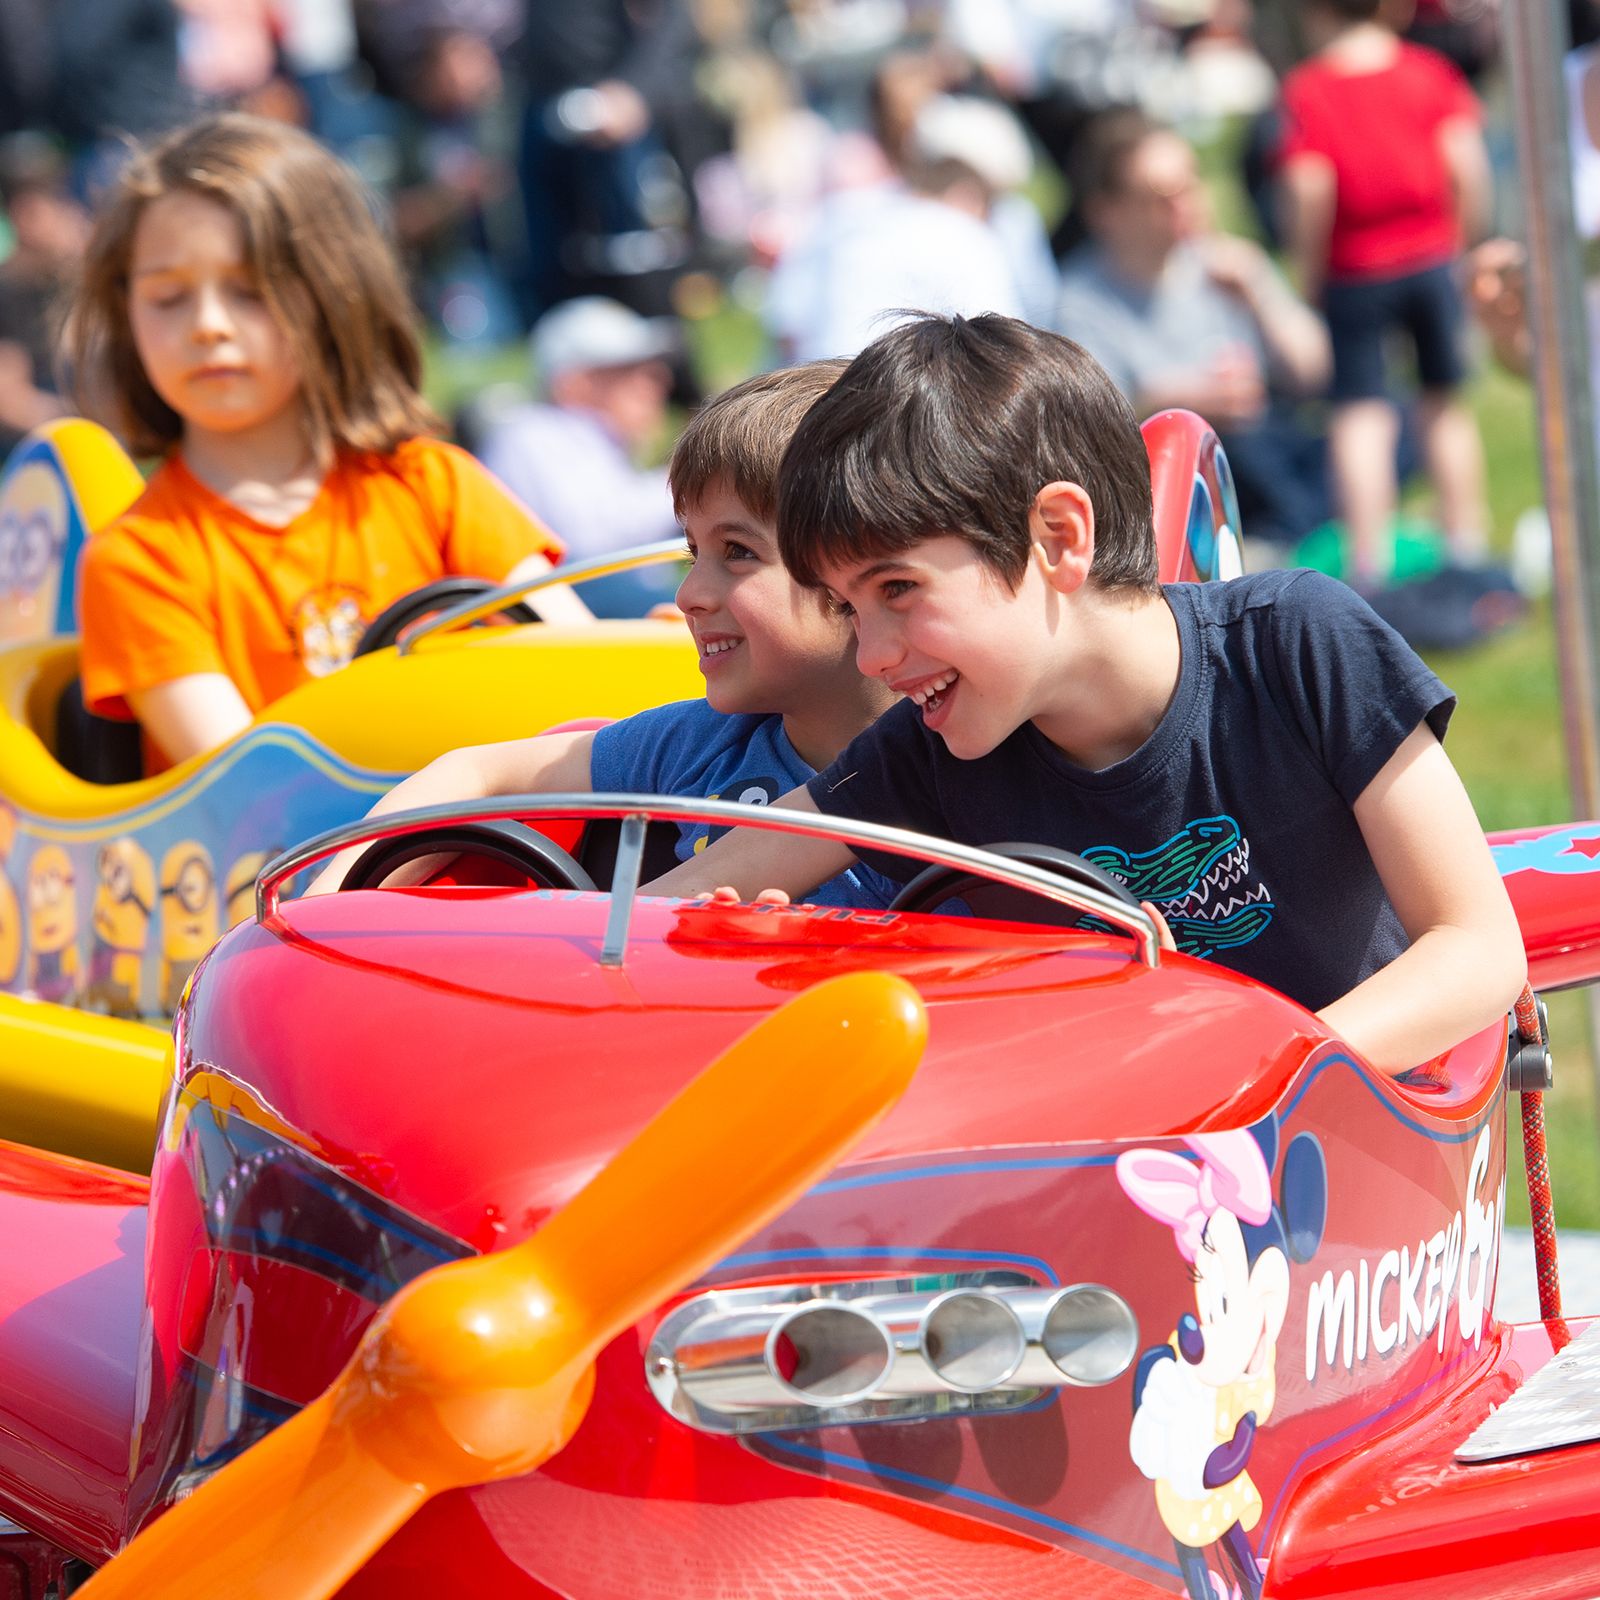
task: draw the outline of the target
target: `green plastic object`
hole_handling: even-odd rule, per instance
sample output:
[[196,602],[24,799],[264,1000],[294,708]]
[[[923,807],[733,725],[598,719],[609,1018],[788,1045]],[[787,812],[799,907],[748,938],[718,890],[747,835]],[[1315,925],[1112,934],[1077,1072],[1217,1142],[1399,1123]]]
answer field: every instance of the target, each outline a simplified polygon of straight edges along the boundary
[[[1399,582],[1432,575],[1446,563],[1447,550],[1442,531],[1434,525],[1417,518],[1399,517],[1391,524],[1393,565],[1390,582]],[[1343,524],[1335,519],[1313,528],[1293,551],[1290,564],[1312,568],[1343,580],[1347,570],[1347,539]]]

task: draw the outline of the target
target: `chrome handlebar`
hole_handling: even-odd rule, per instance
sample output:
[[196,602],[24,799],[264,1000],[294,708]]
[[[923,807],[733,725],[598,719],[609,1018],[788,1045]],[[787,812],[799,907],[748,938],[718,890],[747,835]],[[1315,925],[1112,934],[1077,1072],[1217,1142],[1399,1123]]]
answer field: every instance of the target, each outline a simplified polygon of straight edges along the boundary
[[609,575],[686,557],[683,541],[675,539],[638,546],[606,556],[562,566],[523,579],[509,582],[487,593],[420,620],[402,631],[397,641],[397,655],[409,655],[422,639],[479,621],[540,590]]
[[264,866],[256,882],[256,918],[259,924],[277,913],[282,883],[294,874],[353,845],[420,832],[442,824],[561,816],[624,819],[624,838],[611,888],[613,907],[604,956],[620,963],[633,902],[638,892],[639,850],[645,822],[659,820],[751,827],[885,851],[974,874],[1102,919],[1134,940],[1139,960],[1150,968],[1158,965],[1160,942],[1156,924],[1147,912],[1100,891],[1064,879],[1045,869],[995,856],[981,849],[935,839],[904,829],[733,801],[607,793],[503,796],[491,801],[455,802],[367,818],[327,831],[276,856]]

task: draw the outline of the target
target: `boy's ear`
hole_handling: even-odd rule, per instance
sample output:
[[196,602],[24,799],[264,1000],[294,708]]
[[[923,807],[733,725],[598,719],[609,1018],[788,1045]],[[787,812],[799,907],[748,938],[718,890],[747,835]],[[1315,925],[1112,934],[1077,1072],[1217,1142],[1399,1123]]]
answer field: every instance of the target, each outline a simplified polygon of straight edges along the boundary
[[1088,493],[1080,484],[1062,481],[1048,483],[1038,491],[1029,509],[1029,529],[1033,556],[1047,582],[1062,593],[1074,593],[1087,579],[1093,562],[1095,543],[1094,508]]

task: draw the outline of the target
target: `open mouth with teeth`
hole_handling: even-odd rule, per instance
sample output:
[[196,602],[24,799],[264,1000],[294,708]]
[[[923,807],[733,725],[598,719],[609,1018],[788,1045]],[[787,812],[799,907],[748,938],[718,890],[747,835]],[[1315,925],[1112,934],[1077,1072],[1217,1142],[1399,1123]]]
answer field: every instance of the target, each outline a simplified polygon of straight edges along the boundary
[[699,642],[701,660],[711,659],[728,654],[737,648],[743,641],[739,639],[725,638],[716,640]]
[[906,694],[928,715],[935,714],[942,708],[949,692],[958,680],[958,673],[952,670],[947,671],[908,690]]

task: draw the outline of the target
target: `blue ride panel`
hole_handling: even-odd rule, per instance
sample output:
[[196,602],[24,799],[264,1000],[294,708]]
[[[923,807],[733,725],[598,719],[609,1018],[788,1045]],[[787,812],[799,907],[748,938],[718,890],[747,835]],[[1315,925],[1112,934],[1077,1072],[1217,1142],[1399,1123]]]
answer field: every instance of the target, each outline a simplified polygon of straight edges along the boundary
[[188,976],[222,932],[254,911],[253,882],[261,865],[280,850],[317,832],[356,819],[404,774],[356,769],[299,729],[271,724],[254,728],[174,789],[140,805],[87,821],[63,821],[18,810],[0,797],[0,990],[124,1016],[163,1017],[175,1010]]

